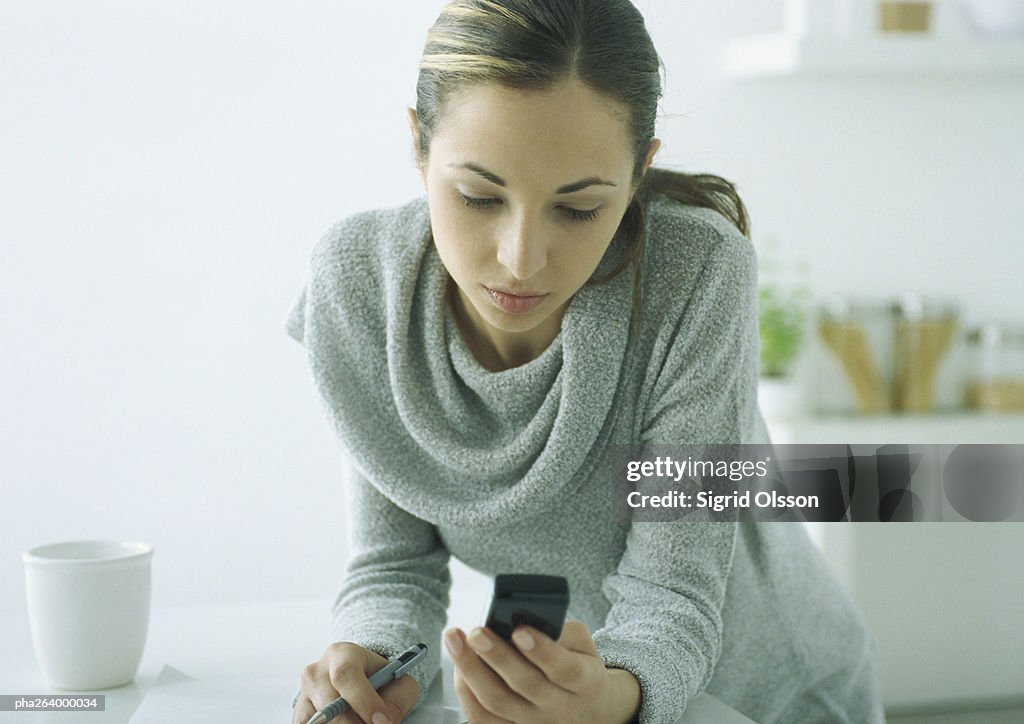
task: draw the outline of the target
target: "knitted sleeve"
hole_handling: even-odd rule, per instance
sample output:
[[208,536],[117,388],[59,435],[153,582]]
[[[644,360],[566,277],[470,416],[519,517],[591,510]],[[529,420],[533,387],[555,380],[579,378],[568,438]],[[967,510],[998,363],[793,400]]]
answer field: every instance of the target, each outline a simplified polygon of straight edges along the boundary
[[332,607],[331,641],[350,641],[389,658],[419,641],[428,645],[426,661],[409,672],[421,688],[417,705],[421,704],[440,667],[440,635],[446,619],[451,579],[448,567],[449,553],[441,541],[433,525],[413,516],[390,501],[353,468],[346,484],[348,511],[350,556],[344,576]]
[[[733,559],[737,523],[722,522],[633,522],[628,534],[627,545],[615,572],[605,578],[602,589],[612,605],[603,628],[593,636],[606,665],[630,670],[641,685],[640,724],[676,724],[688,701],[706,689],[721,651],[722,633],[721,611]],[[714,248],[689,299],[683,300],[679,313],[663,333],[670,336],[643,423],[643,443],[658,444],[748,442],[766,442],[768,438],[756,407],[757,351],[756,260],[748,241],[737,235]]]
[[[420,688],[417,706],[422,703],[440,667],[440,634],[446,620],[450,586],[449,555],[434,526],[397,505],[381,493],[352,463],[345,480],[349,558],[331,610],[330,641],[349,641],[389,658],[419,641],[429,646],[426,660],[409,672]],[[375,274],[378,267],[367,251],[376,248],[365,240],[380,237],[380,227],[390,216],[364,212],[330,226],[312,250],[303,285],[288,314],[284,327],[289,336],[307,348],[317,386],[330,390],[363,382],[345,371],[356,355],[339,355],[356,345],[383,355],[383,326],[378,318],[383,312]],[[326,413],[339,432],[342,426],[325,396]],[[365,356],[360,358],[368,367],[379,361]]]

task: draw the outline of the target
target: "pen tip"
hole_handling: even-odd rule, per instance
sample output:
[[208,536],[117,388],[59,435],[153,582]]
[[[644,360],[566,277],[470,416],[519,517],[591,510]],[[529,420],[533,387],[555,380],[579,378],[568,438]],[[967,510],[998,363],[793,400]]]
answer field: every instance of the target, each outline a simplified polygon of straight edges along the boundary
[[307,724],[323,724],[326,720],[324,714],[318,711],[314,716],[310,718]]

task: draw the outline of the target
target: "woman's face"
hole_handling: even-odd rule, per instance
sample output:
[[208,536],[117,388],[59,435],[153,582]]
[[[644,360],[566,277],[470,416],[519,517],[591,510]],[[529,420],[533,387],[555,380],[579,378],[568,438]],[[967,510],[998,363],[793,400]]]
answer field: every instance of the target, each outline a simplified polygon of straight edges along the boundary
[[[572,296],[594,272],[632,199],[633,151],[623,107],[597,94],[578,81],[570,80],[543,91],[520,91],[493,84],[478,84],[451,96],[431,143],[428,161],[421,170],[427,190],[433,236],[440,258],[457,286],[456,311],[465,330],[468,323],[474,343],[491,347],[510,367],[538,356],[559,331],[562,314]],[[653,142],[648,157],[648,165],[660,142]],[[410,110],[410,123],[415,130],[415,114]]]

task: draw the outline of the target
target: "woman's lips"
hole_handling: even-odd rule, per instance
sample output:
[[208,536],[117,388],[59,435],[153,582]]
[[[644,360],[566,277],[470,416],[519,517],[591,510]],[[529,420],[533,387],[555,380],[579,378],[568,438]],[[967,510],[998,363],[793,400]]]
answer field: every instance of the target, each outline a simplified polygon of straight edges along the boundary
[[531,311],[541,303],[548,295],[546,294],[515,294],[508,292],[485,287],[486,291],[490,296],[495,304],[503,311],[513,314],[525,314]]

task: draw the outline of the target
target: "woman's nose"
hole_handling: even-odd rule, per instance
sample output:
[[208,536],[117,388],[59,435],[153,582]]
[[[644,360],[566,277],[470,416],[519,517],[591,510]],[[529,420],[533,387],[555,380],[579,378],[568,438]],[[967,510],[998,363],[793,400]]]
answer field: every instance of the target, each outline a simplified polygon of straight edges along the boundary
[[547,252],[544,241],[537,233],[528,219],[520,217],[512,222],[505,230],[499,243],[497,256],[499,263],[506,267],[518,280],[525,280],[532,278],[547,265]]

